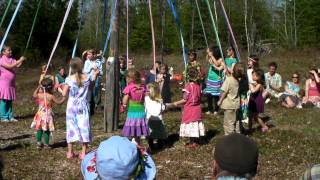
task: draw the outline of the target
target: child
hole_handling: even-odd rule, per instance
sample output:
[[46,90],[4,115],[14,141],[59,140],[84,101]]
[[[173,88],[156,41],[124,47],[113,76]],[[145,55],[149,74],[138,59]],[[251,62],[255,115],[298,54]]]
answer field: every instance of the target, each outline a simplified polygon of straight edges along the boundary
[[96,49],[94,59],[95,57],[95,62],[96,66],[99,71],[99,73],[96,79],[93,91],[94,102],[95,108],[100,104],[101,100],[101,84],[103,73],[103,65],[105,62],[105,60],[103,56],[102,57],[102,53],[101,49],[100,51],[97,50]]
[[205,131],[203,121],[202,123],[201,108],[201,88],[198,82],[199,74],[198,70],[196,68],[192,67],[193,68],[190,68],[188,72],[189,80],[190,82],[186,84],[184,90],[183,99],[179,101],[174,102],[173,105],[176,106],[181,105],[179,104],[184,104],[184,106],[182,114],[182,120],[180,128],[180,137],[188,137],[190,138],[190,142],[186,144],[187,147],[194,148],[198,147],[199,139],[200,136],[204,136]]
[[235,50],[233,46],[229,46],[231,47],[228,47],[227,52],[227,58],[225,58],[225,62],[226,66],[225,73],[229,75],[231,75],[233,72],[235,64],[239,61],[235,58]]
[[252,79],[252,73],[254,70],[255,69],[259,68],[259,58],[255,55],[250,55],[248,58],[247,71],[247,76],[249,85],[250,84],[255,83]]
[[[89,50],[84,51],[82,55],[83,59],[85,62],[83,69],[83,73],[87,75],[88,76],[93,76],[94,72],[98,69],[98,67],[95,61],[95,50],[91,49]],[[94,115],[95,103],[95,95],[94,97],[95,86],[93,86],[89,88],[89,95],[88,97],[90,105],[90,114],[91,116]]]
[[168,66],[166,64],[162,64],[160,67],[160,72],[161,73],[157,74],[157,78],[156,81],[159,85],[160,91],[161,96],[163,100],[163,103],[171,103],[171,95],[170,80],[171,76],[168,72]]
[[120,85],[121,95],[122,93],[122,92],[124,89],[127,83],[126,80],[127,66],[126,61],[126,57],[127,56],[123,55],[119,57],[120,74],[119,77]]
[[62,93],[63,86],[65,82],[65,79],[67,76],[65,72],[65,71],[64,67],[60,66],[58,69],[58,72],[55,77],[56,86],[58,90],[58,92]]
[[240,124],[237,120],[237,110],[239,109],[240,105],[240,100],[238,92],[239,92],[239,81],[241,77],[242,79],[244,72],[244,67],[240,64],[237,63],[233,68],[233,72],[232,72],[231,76],[227,76],[221,88],[222,93],[218,102],[218,105],[222,108],[220,109],[224,109],[224,129],[225,135],[228,135],[235,132],[240,134]]
[[124,90],[123,105],[124,108],[127,108],[127,112],[128,110],[126,121],[123,128],[122,132],[123,136],[135,138],[133,140],[140,144],[140,136],[148,136],[149,134],[149,130],[146,123],[146,115],[144,105],[144,99],[146,91],[145,85],[141,83],[141,77],[139,72],[133,69],[130,69],[127,74],[126,79],[128,83],[128,84]]
[[[34,91],[33,96],[36,100],[39,107],[37,112],[31,125],[31,128],[35,128],[37,131],[36,137],[37,143],[37,147],[40,148],[42,147],[42,136],[44,133],[45,144],[44,142],[44,147],[49,148],[49,140],[50,134],[54,131],[54,127],[53,116],[52,107],[53,103],[59,104],[63,103],[65,99],[58,100],[52,93],[54,86],[52,79],[48,78],[44,78],[41,82],[41,86],[37,86],[39,87]],[[41,92],[38,90],[42,89],[42,91]]]
[[82,72],[83,66],[82,60],[79,58],[73,58],[70,62],[71,69],[72,75],[66,78],[66,84],[64,87],[62,95],[64,96],[69,95],[66,112],[66,127],[67,129],[66,138],[68,145],[67,159],[75,158],[75,155],[73,149],[73,143],[80,141],[82,144],[82,150],[78,157],[82,160],[86,153],[88,144],[91,142],[91,131],[90,124],[89,105],[88,101],[89,91],[89,86],[94,83],[95,80],[99,73],[98,69],[95,70],[93,76],[90,76]]
[[6,122],[10,122],[17,121],[13,116],[12,102],[16,99],[15,78],[16,80],[16,69],[19,68],[26,59],[26,58],[22,56],[19,60],[12,58],[12,52],[11,47],[5,45],[1,51],[0,60],[0,121]]
[[253,121],[257,121],[260,124],[262,132],[266,132],[268,131],[268,127],[264,122],[259,116],[259,114],[264,113],[264,99],[262,95],[262,94],[264,90],[265,81],[264,78],[264,74],[263,70],[259,69],[253,71],[252,78],[256,83],[254,84],[249,84],[249,89],[251,93],[248,106],[249,110],[249,131],[253,130],[252,129],[252,125]]
[[167,137],[167,134],[166,129],[163,120],[162,114],[165,109],[165,104],[164,106],[159,90],[159,85],[155,83],[151,83],[147,85],[148,94],[145,97],[145,110],[147,119],[147,123],[150,131],[150,135],[148,141],[149,146],[152,150],[154,148],[154,144],[153,143],[154,139],[158,139],[158,145],[160,149],[163,145],[164,141]]
[[[207,94],[208,110],[205,114],[210,114],[213,112],[215,116],[216,115],[218,114],[219,106],[218,108],[217,103],[219,99],[220,93],[220,89],[223,82],[224,76],[223,71],[225,66],[223,62],[221,54],[218,47],[211,47],[207,49],[207,59],[210,64],[209,71],[208,69],[208,74],[206,88],[204,89],[204,93]],[[214,103],[214,108],[213,106]]]
[[320,102],[320,81],[318,73],[316,69],[313,69],[309,71],[309,79],[306,80],[305,91],[305,96],[303,99],[303,104],[312,104],[315,106],[319,106]]
[[[55,79],[55,77],[51,74],[52,72],[52,65],[50,64],[48,68],[47,67],[47,64],[42,64],[41,68],[41,72],[39,81],[39,85],[41,85],[42,80],[46,78],[48,78],[52,80],[54,85],[56,84]],[[47,70],[46,72],[46,67],[47,68]]]
[[184,77],[185,83],[188,83],[189,81],[188,73],[187,73],[190,68],[192,67],[196,67],[198,71],[200,76],[202,77],[198,78],[201,80],[203,80],[202,76],[201,76],[202,74],[201,64],[197,61],[197,55],[196,51],[192,50],[190,50],[189,54],[188,52],[189,58],[189,62],[186,69],[183,74],[184,74]]

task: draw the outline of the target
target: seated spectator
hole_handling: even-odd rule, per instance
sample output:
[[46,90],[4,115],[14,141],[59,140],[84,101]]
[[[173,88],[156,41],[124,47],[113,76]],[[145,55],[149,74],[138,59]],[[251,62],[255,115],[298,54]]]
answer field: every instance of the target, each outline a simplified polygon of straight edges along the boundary
[[213,175],[215,179],[220,180],[250,180],[256,175],[257,171],[259,151],[255,142],[249,138],[243,135],[236,133],[221,137],[216,145],[214,152],[213,171]]
[[298,96],[299,94],[300,89],[299,78],[299,73],[295,72],[297,73],[293,73],[292,78],[292,82],[288,81],[286,83],[284,88],[285,90],[284,92],[279,98],[281,102],[281,105],[287,108],[293,108],[299,105],[300,100]]
[[65,72],[64,66],[63,68],[62,66],[58,68],[58,72],[55,77],[55,81],[56,83],[55,85],[58,90],[58,92],[60,92],[61,93],[63,88],[64,82],[65,84],[65,79],[67,76]]
[[263,94],[263,96],[266,100],[266,104],[267,103],[269,102],[271,97],[274,97],[279,98],[281,90],[282,84],[282,79],[280,74],[276,73],[277,67],[278,67],[276,63],[277,62],[271,62],[269,65],[269,72],[265,73],[266,89]]
[[311,103],[315,106],[320,106],[320,83],[319,74],[318,74],[316,69],[312,69],[309,73],[309,79],[306,80],[305,91],[305,96],[303,99],[303,104],[311,104]]
[[307,168],[303,175],[303,176],[300,177],[300,180],[316,180],[320,179],[320,164],[317,164],[312,166],[308,168]]
[[98,149],[91,152],[86,155],[81,164],[81,169],[84,179],[87,180],[99,179],[104,180],[115,179],[126,180],[130,179],[141,180],[151,180],[155,179],[156,171],[156,167],[153,161],[150,156],[134,143],[130,142],[127,138],[118,136],[114,136],[100,143]]

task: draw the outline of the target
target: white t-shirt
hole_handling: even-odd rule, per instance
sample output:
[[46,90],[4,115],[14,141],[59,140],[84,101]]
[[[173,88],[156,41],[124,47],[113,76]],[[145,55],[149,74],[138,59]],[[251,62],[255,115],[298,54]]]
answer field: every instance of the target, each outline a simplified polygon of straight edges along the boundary
[[247,73],[248,83],[250,84],[254,84],[257,82],[253,81],[252,76],[253,69],[247,69]]
[[152,116],[156,116],[157,117],[161,120],[163,120],[162,117],[162,113],[165,109],[165,105],[164,104],[157,101],[155,101],[151,100],[149,96],[145,96],[145,110],[147,119],[148,119]]

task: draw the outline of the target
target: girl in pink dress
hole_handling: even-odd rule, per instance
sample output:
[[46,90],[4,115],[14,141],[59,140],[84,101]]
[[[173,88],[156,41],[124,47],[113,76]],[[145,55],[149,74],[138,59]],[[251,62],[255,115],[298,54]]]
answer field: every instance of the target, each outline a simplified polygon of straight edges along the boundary
[[199,71],[194,67],[192,67],[188,70],[189,82],[185,86],[183,95],[183,99],[173,103],[174,107],[179,105],[184,104],[180,129],[180,137],[188,137],[190,138],[190,142],[186,144],[186,146],[191,148],[195,148],[200,144],[198,144],[200,136],[204,136],[205,132],[205,130],[204,125],[202,121],[201,108],[200,103],[201,105],[201,87],[198,82],[199,75]]
[[15,86],[15,78],[16,74],[15,72],[17,68],[21,66],[23,62],[26,58],[22,56],[19,60],[17,60],[11,57],[12,56],[12,52],[11,47],[5,45],[1,52],[0,59],[0,121],[8,122],[11,121],[18,121],[13,117],[12,102],[16,99]]

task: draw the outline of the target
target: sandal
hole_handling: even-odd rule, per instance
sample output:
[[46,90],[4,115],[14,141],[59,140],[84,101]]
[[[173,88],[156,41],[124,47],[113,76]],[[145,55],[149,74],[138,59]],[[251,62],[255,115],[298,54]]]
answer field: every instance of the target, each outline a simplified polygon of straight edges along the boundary
[[261,131],[265,133],[266,132],[270,129],[266,126],[262,128]]
[[75,157],[75,154],[73,152],[69,153],[68,151],[67,155],[67,159],[71,159]]

